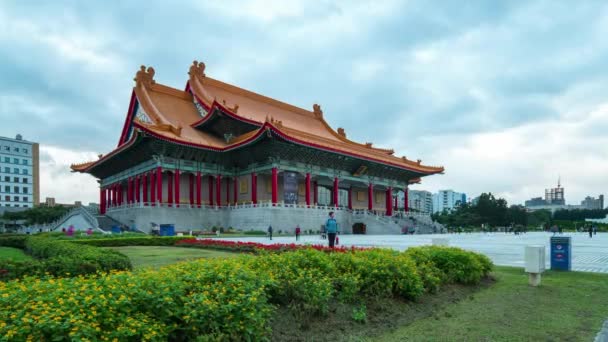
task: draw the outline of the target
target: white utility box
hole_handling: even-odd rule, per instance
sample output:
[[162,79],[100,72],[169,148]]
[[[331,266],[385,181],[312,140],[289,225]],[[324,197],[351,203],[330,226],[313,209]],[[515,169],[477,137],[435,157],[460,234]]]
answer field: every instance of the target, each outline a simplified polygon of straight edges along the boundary
[[437,246],[448,246],[449,244],[449,239],[447,238],[432,238],[432,245]]
[[525,247],[525,270],[529,275],[529,286],[539,286],[541,282],[541,275],[545,270],[545,246],[539,245],[531,245]]
[[525,272],[530,273],[543,273],[545,270],[545,246],[539,245],[530,245],[525,247]]

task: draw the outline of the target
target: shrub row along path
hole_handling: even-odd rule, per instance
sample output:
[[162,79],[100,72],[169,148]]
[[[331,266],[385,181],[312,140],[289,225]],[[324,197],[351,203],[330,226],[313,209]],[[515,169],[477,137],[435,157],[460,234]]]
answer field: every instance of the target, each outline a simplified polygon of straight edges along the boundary
[[[501,233],[488,233],[425,235],[339,235],[340,245],[362,247],[380,247],[404,250],[412,246],[430,245],[433,238],[449,238],[449,245],[485,254],[497,265],[524,267],[524,246],[529,245],[544,245],[546,250],[546,266],[549,270],[550,237],[553,233],[535,232],[517,235]],[[559,236],[572,236],[572,249],[573,255],[572,260],[573,270],[588,272],[608,273],[608,233],[598,233],[593,238],[589,238],[587,233],[565,233]],[[272,241],[262,237],[222,238],[226,240],[254,242],[269,244],[274,243],[295,243],[295,236],[275,236]],[[300,238],[299,244],[327,244],[327,240],[322,240],[319,235],[305,235]]]
[[155,268],[175,263],[181,261],[192,260],[202,258],[227,257],[233,257],[239,254],[234,253],[210,250],[194,249],[188,249],[177,247],[155,246],[128,246],[124,247],[108,247],[128,256],[132,263],[135,269],[139,269],[148,267]]

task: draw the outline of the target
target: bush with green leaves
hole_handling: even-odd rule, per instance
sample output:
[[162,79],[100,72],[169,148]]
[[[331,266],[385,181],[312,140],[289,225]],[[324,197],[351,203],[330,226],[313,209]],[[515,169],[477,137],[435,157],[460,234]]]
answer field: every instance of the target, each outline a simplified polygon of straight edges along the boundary
[[77,244],[101,247],[137,246],[173,246],[178,241],[184,240],[184,237],[179,237],[175,236],[169,237],[160,237],[140,236],[138,237],[110,238],[98,239],[79,239],[71,240],[70,242]]
[[[268,341],[270,334],[269,322],[276,305],[287,306],[302,314],[326,314],[331,301],[359,303],[365,298],[383,297],[418,298],[424,293],[426,281],[417,265],[420,261],[429,265],[443,282],[473,283],[482,279],[478,275],[487,274],[492,267],[487,258],[455,248],[443,247],[419,247],[403,252],[374,249],[335,253],[329,253],[311,248],[282,253],[264,252],[227,259],[205,259],[168,266],[157,271],[151,270],[103,273],[96,276],[41,279],[27,277],[22,280],[0,283],[0,336],[7,340],[130,340],[136,341],[195,340],[209,341],[224,340]],[[361,306],[351,315],[354,320],[364,322],[366,318],[365,308]],[[39,253],[52,253],[40,245],[34,245]],[[460,274],[464,269],[475,275],[468,277]],[[80,248],[86,246],[70,244]]]
[[0,246],[5,247],[12,247],[20,249],[24,249],[25,247],[25,242],[28,237],[28,235],[16,234],[4,234],[0,235]]
[[418,265],[425,265],[428,273],[424,277],[426,282],[430,284],[434,283],[437,276],[441,277],[441,283],[452,283],[473,284],[477,283],[483,278],[487,276],[492,269],[493,265],[489,258],[484,255],[453,247],[431,246],[409,248],[404,254],[414,259]]
[[129,270],[133,268],[128,257],[116,251],[83,245],[79,245],[66,241],[40,237],[27,237],[24,244],[25,252],[35,258],[34,260],[14,261],[3,261],[0,267],[0,280],[19,278],[27,275],[40,276],[53,275],[57,276],[90,274],[103,271],[118,270]]

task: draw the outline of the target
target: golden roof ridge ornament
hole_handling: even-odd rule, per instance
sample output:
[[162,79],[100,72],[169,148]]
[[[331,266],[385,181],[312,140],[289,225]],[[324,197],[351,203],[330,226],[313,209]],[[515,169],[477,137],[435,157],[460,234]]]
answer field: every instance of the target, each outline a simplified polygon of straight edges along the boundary
[[323,112],[320,105],[318,104],[313,104],[313,112],[317,118],[323,118]]
[[231,108],[228,106],[225,99],[224,100],[223,98],[222,103],[224,106],[225,107],[236,114],[238,112],[239,106],[240,105],[236,104]]
[[136,74],[134,80],[136,82],[136,86],[142,85],[142,86],[146,87],[150,87],[154,84],[156,83],[154,79],[155,71],[153,67],[149,66],[146,71],[146,67],[145,65],[141,65],[139,70]]
[[190,68],[188,73],[190,76],[203,78],[206,77],[205,72],[205,67],[206,69],[205,63],[194,60]]

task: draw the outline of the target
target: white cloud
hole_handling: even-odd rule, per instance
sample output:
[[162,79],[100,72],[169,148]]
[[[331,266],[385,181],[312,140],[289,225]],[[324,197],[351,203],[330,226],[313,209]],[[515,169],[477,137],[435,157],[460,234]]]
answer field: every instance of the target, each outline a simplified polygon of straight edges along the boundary
[[[46,57],[54,57],[54,63],[61,64],[68,62],[74,62],[85,66],[87,71],[98,72],[105,72],[118,70],[122,68],[121,58],[115,53],[115,49],[111,48],[109,38],[113,36],[108,28],[104,28],[105,32],[95,32],[84,28],[84,26],[68,16],[42,22],[24,18],[14,17],[0,10],[0,41],[5,44],[26,45],[39,50],[43,50],[47,53]],[[42,63],[46,61],[38,61]]]
[[91,202],[99,203],[99,186],[95,178],[90,175],[70,172],[70,164],[96,160],[97,158],[96,154],[92,152],[77,152],[67,149],[59,147],[40,145],[40,185],[41,183],[40,199],[43,203],[46,197],[54,197],[58,203],[72,203],[79,200],[85,204]]
[[446,168],[446,175],[433,176],[423,180],[423,184],[415,187],[434,191],[447,188],[465,192],[472,198],[482,192],[492,192],[504,197],[511,203],[523,203],[527,199],[544,195],[544,189],[555,186],[559,175],[566,190],[565,196],[568,203],[577,204],[587,195],[596,196],[608,190],[604,180],[608,170],[608,136],[603,134],[597,135],[597,127],[608,127],[608,102],[599,106],[583,118],[571,121],[561,120],[538,122],[496,132],[474,134],[469,136],[435,137],[435,141],[427,140],[432,146],[429,157],[433,160],[441,160]]

